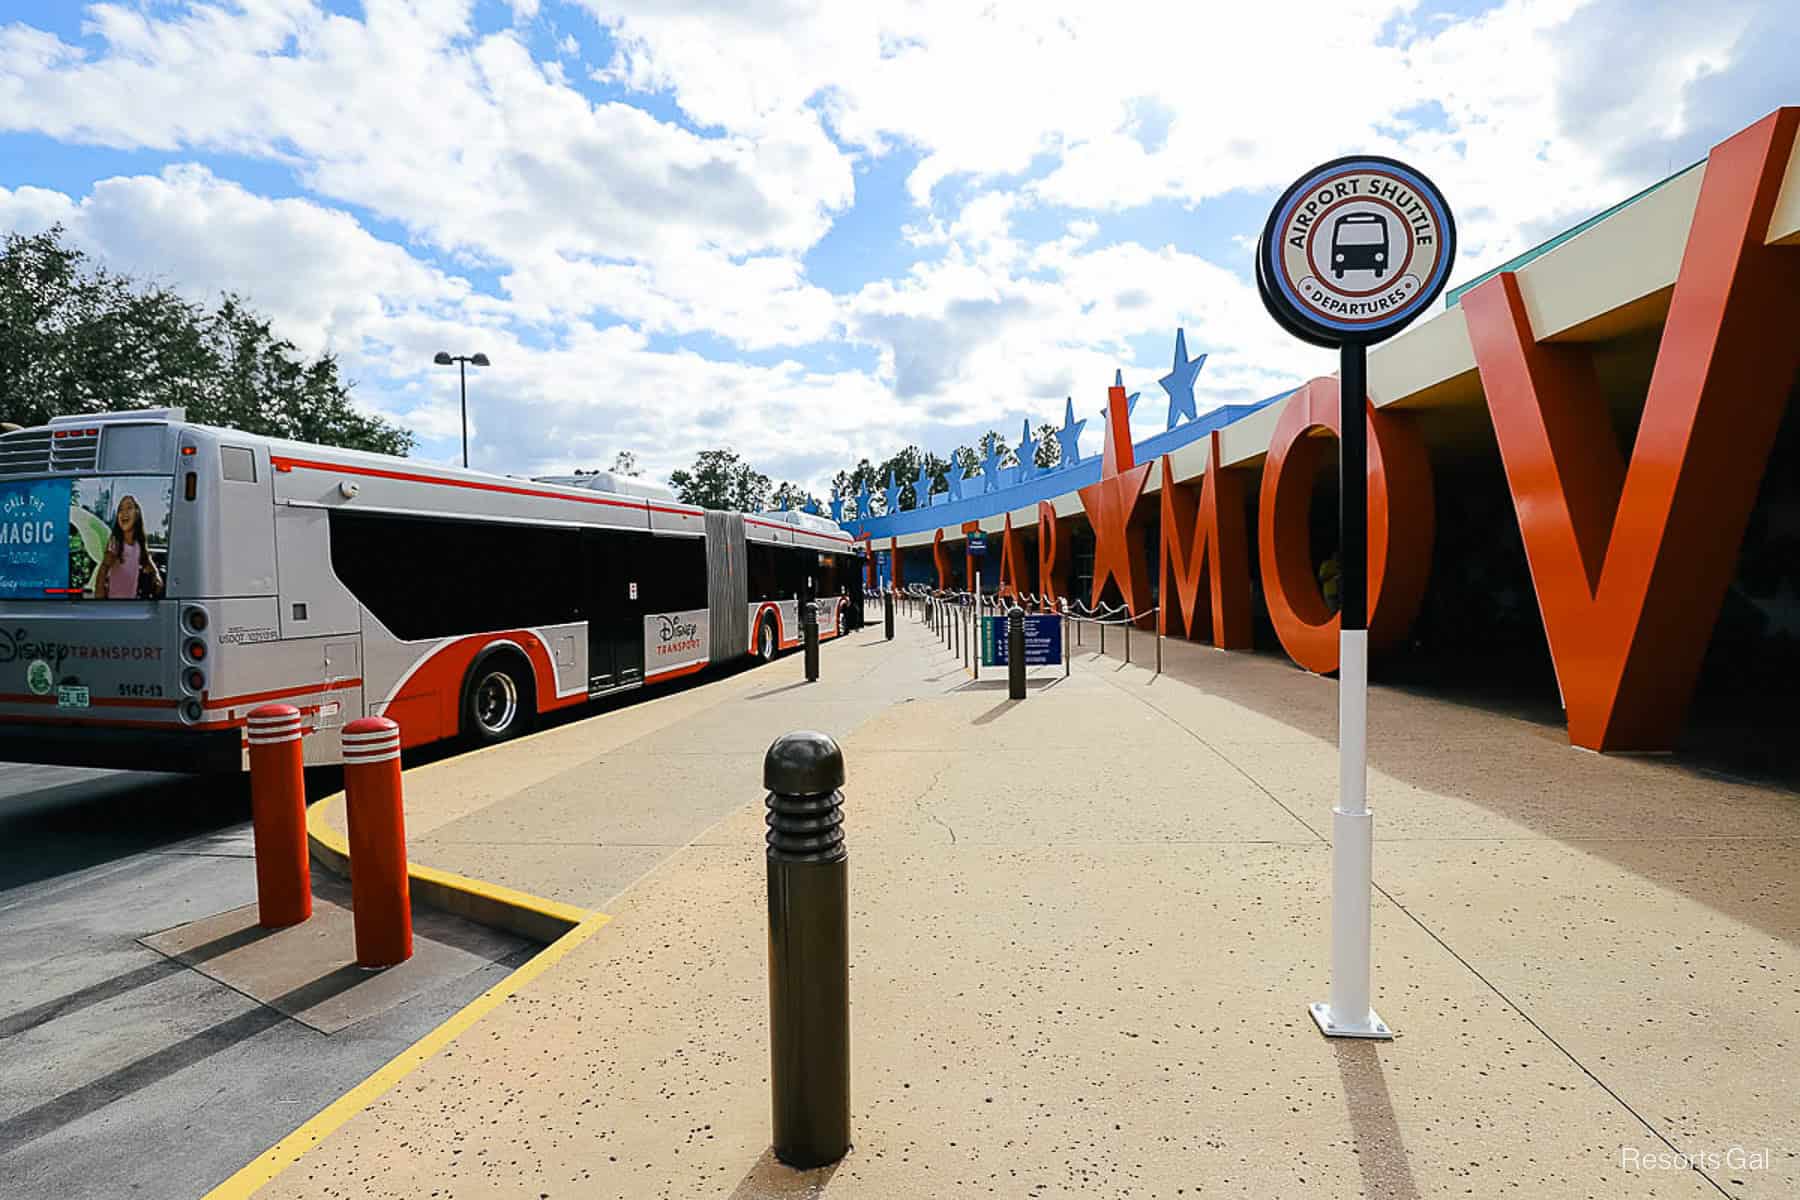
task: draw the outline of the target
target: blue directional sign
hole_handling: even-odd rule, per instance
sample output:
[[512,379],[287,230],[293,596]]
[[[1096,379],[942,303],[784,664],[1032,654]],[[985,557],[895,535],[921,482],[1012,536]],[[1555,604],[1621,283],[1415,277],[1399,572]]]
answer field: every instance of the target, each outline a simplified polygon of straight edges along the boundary
[[983,557],[987,549],[985,535],[978,532],[970,534],[967,541],[967,554],[973,557]]
[[[1026,666],[1054,665],[1062,663],[1062,618],[1055,614],[1026,614],[1024,620]],[[981,662],[983,666],[1004,666],[1008,664],[1007,616],[983,617],[981,636]]]

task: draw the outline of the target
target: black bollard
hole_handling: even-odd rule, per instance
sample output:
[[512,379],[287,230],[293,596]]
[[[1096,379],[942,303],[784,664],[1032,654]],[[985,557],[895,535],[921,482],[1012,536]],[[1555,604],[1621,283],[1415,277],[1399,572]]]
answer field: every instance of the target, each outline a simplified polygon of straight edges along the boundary
[[895,633],[895,608],[893,595],[890,591],[883,593],[883,613],[885,640],[893,640]]
[[804,661],[805,677],[807,681],[817,681],[820,673],[820,643],[816,601],[809,600],[802,603],[800,615],[804,650]]
[[1022,701],[1026,696],[1026,679],[1024,615],[1022,608],[1015,604],[1008,612],[1008,683],[1009,699]]
[[803,730],[778,737],[765,755],[767,873],[771,1025],[770,1029],[773,1149],[780,1162],[803,1170],[842,1159],[850,1145],[850,1102],[847,855],[842,828],[843,757],[832,737]]

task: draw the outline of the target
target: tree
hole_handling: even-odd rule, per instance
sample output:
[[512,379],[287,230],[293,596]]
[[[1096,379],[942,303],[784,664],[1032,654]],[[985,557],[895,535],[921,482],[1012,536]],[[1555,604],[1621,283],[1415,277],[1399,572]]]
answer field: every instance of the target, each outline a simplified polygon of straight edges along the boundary
[[635,477],[642,475],[642,468],[639,466],[634,452],[630,450],[621,450],[616,455],[610,471],[616,475]]
[[783,481],[774,491],[771,501],[771,506],[776,509],[802,510],[810,503],[816,503],[815,497],[807,490],[791,482]]
[[410,432],[355,408],[332,355],[306,360],[240,297],[227,293],[210,312],[157,285],[139,283],[90,263],[81,251],[65,244],[61,227],[35,235],[8,234],[0,258],[0,390],[0,412],[25,425],[43,424],[54,416],[154,407],[182,407],[192,420],[261,434],[394,454],[405,454],[414,441]]
[[1034,465],[1041,470],[1058,466],[1061,459],[1061,447],[1056,437],[1059,428],[1045,421],[1036,431],[1037,443],[1034,455]]
[[979,457],[983,462],[997,444],[1000,451],[999,467],[1016,467],[1018,463],[1017,456],[1012,447],[1008,446],[999,432],[991,429],[978,440],[977,447]]
[[677,470],[671,473],[670,481],[681,501],[707,508],[759,513],[767,508],[770,479],[742,461],[736,452],[728,449],[712,449],[699,452],[691,470]]

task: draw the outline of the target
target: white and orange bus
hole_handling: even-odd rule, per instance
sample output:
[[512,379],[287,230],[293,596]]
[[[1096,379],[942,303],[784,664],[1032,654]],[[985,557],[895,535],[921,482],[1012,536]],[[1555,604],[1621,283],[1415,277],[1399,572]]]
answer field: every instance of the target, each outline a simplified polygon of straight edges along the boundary
[[270,700],[295,704],[303,714],[308,764],[339,761],[335,727],[365,714],[397,720],[407,747],[456,736],[495,742],[524,728],[535,715],[749,654],[766,659],[799,644],[799,602],[816,597],[825,639],[861,625],[863,563],[856,545],[830,521],[800,513],[742,515],[683,505],[658,486],[604,474],[526,480],[263,437],[189,423],[178,409],[58,418],[47,426],[0,434],[0,760],[170,770],[240,769],[245,715]]

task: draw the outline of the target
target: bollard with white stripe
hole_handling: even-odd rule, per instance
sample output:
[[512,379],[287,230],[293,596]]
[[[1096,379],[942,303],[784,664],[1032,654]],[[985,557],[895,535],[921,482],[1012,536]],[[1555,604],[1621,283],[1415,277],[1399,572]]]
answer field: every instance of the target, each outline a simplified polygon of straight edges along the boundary
[[306,826],[301,714],[295,706],[273,703],[253,710],[246,719],[251,777],[254,849],[260,926],[272,929],[297,925],[311,916],[310,870]]
[[386,717],[368,717],[349,722],[342,734],[356,952],[358,965],[372,969],[396,965],[410,958],[413,948],[402,795],[399,726]]

